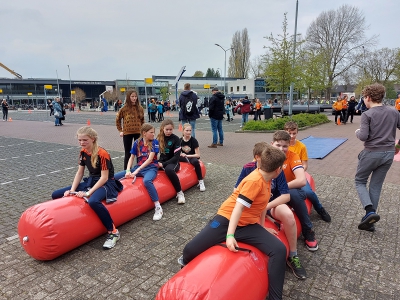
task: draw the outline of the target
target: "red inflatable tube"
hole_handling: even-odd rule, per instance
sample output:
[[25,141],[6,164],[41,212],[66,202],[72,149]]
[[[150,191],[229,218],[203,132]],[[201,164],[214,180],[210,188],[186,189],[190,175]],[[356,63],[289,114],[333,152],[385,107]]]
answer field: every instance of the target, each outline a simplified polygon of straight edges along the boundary
[[[73,196],[49,201],[32,206],[23,213],[18,224],[18,231],[20,242],[26,252],[32,257],[38,260],[51,260],[105,233],[105,228],[98,217],[83,199]],[[116,227],[154,208],[153,204],[142,182],[142,178],[138,177],[132,185],[132,179],[125,179],[121,180],[124,187],[116,202],[106,205]],[[161,203],[175,197],[176,193],[170,181],[163,171],[159,171],[154,183]],[[188,163],[180,163],[182,169],[177,173],[181,183],[182,190],[186,190],[199,183],[193,166]],[[204,164],[200,162],[204,178],[206,172]]]
[[[268,276],[267,271],[268,257],[255,247],[242,243],[238,243],[240,248],[247,249],[250,251],[240,251],[236,253],[232,252],[225,248],[218,245],[212,247],[199,255],[188,264],[163,285],[156,296],[156,300],[192,300],[241,299],[264,300],[268,293]],[[268,218],[266,218],[265,227],[274,229],[278,231],[278,238],[283,242],[287,249],[287,256],[289,249],[288,242],[282,228],[279,232],[276,225]],[[307,179],[314,191],[315,187],[313,178],[306,172]],[[298,237],[301,232],[301,228],[296,215],[295,216],[298,227]],[[306,203],[309,213],[311,209],[311,203],[307,198]]]

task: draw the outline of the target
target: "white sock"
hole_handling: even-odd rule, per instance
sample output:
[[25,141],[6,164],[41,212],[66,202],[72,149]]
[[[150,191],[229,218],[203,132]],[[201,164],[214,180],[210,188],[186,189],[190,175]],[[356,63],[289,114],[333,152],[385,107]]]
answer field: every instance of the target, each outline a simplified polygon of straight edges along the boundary
[[161,206],[159,202],[159,201],[155,202],[154,202],[156,210],[158,208],[162,209],[161,208]]

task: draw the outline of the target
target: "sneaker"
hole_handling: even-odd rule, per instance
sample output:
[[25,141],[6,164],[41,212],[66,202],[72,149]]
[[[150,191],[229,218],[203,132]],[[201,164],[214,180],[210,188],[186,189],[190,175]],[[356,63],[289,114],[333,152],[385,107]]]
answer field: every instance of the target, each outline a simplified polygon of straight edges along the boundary
[[313,252],[318,250],[318,243],[316,239],[315,238],[315,234],[313,230],[311,230],[304,233],[303,234],[305,239],[305,243],[308,250]]
[[217,148],[217,144],[212,144],[207,147],[209,148]]
[[198,185],[200,189],[201,193],[202,192],[206,190],[204,183],[204,181],[203,180],[199,180],[199,184]]
[[223,143],[218,143],[215,145],[219,146],[223,146]]
[[183,204],[185,203],[185,199],[184,195],[182,191],[178,192],[176,197],[178,198],[178,204]]
[[372,226],[370,228],[366,229],[366,231],[373,232],[376,230],[375,226],[373,223]]
[[331,217],[327,211],[322,207],[318,212],[317,210],[317,212],[325,222],[331,222]]
[[374,212],[368,212],[362,219],[362,220],[358,226],[358,229],[361,230],[368,230],[373,224],[374,223],[379,221],[380,220],[380,216]]
[[298,256],[292,256],[294,257],[289,257],[287,261],[287,264],[291,269],[294,275],[299,279],[306,279],[306,271],[303,266],[302,266]]
[[184,264],[183,259],[183,254],[182,256],[178,258],[178,263],[181,267],[181,269],[187,264]]
[[163,211],[161,207],[156,207],[155,209],[155,213],[153,217],[153,220],[156,221],[161,220],[163,213]]
[[240,128],[244,127],[242,126],[241,124]]
[[113,248],[116,244],[116,242],[120,239],[120,235],[118,230],[116,233],[109,233],[105,242],[103,245],[104,250],[105,249],[109,249]]

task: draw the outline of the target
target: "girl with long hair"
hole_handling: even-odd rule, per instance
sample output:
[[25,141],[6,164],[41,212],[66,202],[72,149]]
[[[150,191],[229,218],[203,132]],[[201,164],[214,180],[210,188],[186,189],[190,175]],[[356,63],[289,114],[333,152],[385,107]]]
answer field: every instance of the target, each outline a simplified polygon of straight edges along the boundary
[[171,119],[165,119],[161,124],[159,133],[157,139],[159,143],[160,149],[160,155],[158,164],[159,168],[163,169],[177,192],[178,204],[185,204],[185,198],[181,186],[179,179],[176,173],[180,167],[179,160],[181,152],[180,140],[179,137],[173,134],[174,124]]
[[[114,169],[110,155],[106,150],[98,146],[98,136],[96,131],[90,127],[85,126],[78,129],[77,136],[81,148],[80,153],[78,170],[71,186],[54,191],[52,195],[52,199],[56,199],[73,194],[81,198],[85,198],[90,206],[102,222],[108,233],[106,241],[103,246],[104,249],[110,249],[114,247],[116,243],[120,238],[119,232],[115,226],[108,210],[102,202],[102,200],[106,200],[106,203],[111,203],[117,201],[118,192],[122,191],[123,187],[121,183],[114,179]],[[86,166],[90,174],[88,178],[83,178]]]
[[[143,177],[143,183],[148,192],[151,199],[155,206],[155,213],[152,219],[156,221],[162,219],[163,211],[160,204],[157,191],[154,186],[153,181],[156,178],[158,170],[158,165],[157,156],[159,152],[159,144],[155,137],[155,128],[151,124],[145,123],[141,128],[141,137],[135,141],[131,150],[131,155],[127,165],[127,171],[118,173],[114,176],[118,179],[123,177],[128,178],[133,178],[137,176]],[[136,165],[132,168],[135,157],[136,157]]]
[[126,169],[128,161],[130,157],[130,153],[132,146],[133,141],[139,138],[141,128],[144,123],[144,111],[142,107],[139,102],[138,93],[134,90],[129,90],[126,95],[125,105],[121,108],[117,114],[116,119],[116,126],[123,140],[125,154],[124,161],[124,169]]
[[180,158],[180,162],[187,162],[193,165],[195,169],[196,174],[199,181],[198,185],[201,192],[206,190],[203,179],[202,172],[199,160],[200,156],[199,144],[196,138],[191,136],[192,126],[188,123],[183,124],[183,134],[180,140],[181,150]]

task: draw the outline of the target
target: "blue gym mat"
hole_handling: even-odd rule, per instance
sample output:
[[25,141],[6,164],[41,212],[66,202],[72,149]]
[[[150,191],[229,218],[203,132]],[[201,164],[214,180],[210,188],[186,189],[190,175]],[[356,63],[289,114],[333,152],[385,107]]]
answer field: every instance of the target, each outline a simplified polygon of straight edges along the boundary
[[308,154],[308,158],[318,159],[322,159],[338,147],[348,139],[346,138],[325,138],[309,136],[309,137],[302,139],[301,142],[302,142],[306,145]]

